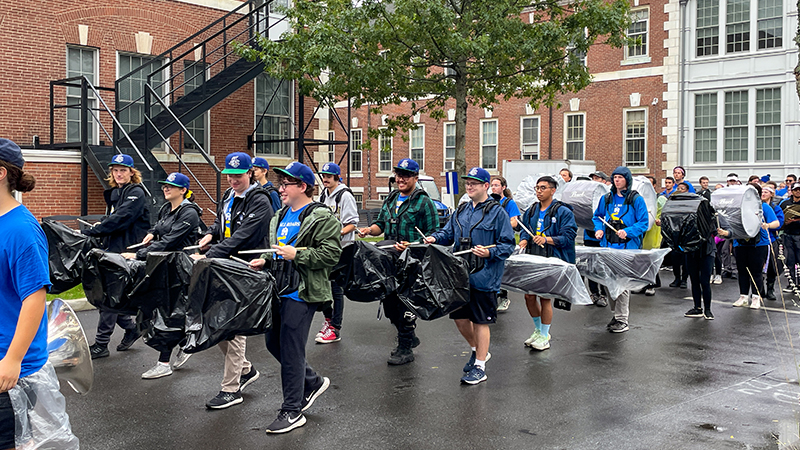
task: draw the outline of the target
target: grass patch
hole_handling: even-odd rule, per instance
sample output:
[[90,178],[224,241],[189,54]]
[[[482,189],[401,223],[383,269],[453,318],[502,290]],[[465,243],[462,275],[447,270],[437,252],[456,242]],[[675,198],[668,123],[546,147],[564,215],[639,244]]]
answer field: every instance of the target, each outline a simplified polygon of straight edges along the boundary
[[60,298],[66,300],[78,299],[85,298],[86,296],[82,287],[82,285],[79,285],[74,288],[59,294],[46,294],[47,301],[51,301],[56,298]]
[[381,236],[371,236],[364,238],[359,238],[357,239],[363,241],[368,242],[378,242],[383,240],[385,239],[382,234]]

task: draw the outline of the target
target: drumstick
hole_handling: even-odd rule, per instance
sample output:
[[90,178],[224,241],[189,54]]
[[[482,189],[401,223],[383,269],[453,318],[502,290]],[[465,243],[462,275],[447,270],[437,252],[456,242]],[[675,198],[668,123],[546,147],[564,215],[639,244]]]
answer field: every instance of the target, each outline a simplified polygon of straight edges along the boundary
[[193,246],[188,246],[183,248],[183,250],[196,250],[201,248],[201,245],[195,245]]
[[77,218],[76,221],[82,224],[90,227],[94,227],[96,224],[97,223],[93,224],[89,222],[79,218]]
[[613,231],[617,234],[620,232],[617,230],[607,222],[604,218],[600,216],[600,220]]
[[[466,250],[453,253],[454,256],[462,255],[464,254],[471,253],[472,251],[472,249],[468,249],[470,250]],[[493,245],[489,245],[482,248],[486,249],[496,247],[496,244],[491,244]]]
[[143,242],[144,243],[135,244],[127,247],[127,249],[133,249],[145,246],[150,244],[150,242],[145,243]]
[[[403,244],[407,247],[419,246],[428,245],[428,243],[424,242],[422,243],[409,243]],[[387,244],[389,245],[376,246],[376,248],[381,249],[385,249],[394,248],[396,244]]]
[[230,256],[230,260],[231,259],[238,262],[243,263],[249,266],[250,264],[251,263],[240,258],[234,256]]
[[[523,221],[518,221],[518,224],[527,232],[531,235],[531,237],[535,236],[536,235],[521,222]],[[544,248],[544,245],[542,244],[537,244],[541,247],[539,248]]]
[[[242,254],[253,254],[270,253],[274,253],[278,251],[278,249],[271,248],[269,249],[257,249],[240,251],[237,253]],[[295,247],[295,250],[305,250],[308,248],[306,247]]]
[[415,230],[422,236],[423,240],[427,239],[426,235],[417,227],[415,225]]

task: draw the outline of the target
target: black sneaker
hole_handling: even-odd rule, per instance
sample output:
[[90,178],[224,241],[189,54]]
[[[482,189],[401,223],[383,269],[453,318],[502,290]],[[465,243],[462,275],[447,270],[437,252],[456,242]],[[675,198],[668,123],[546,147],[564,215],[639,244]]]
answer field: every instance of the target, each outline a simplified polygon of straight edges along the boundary
[[226,392],[220,391],[217,395],[206,403],[206,407],[209,409],[224,409],[229,407],[244,402],[240,391],[234,392]]
[[687,281],[681,281],[679,287],[682,289],[686,289],[688,285],[687,286]]
[[259,378],[260,374],[255,368],[251,366],[251,370],[245,375],[241,375],[240,380],[240,391]]
[[312,406],[314,402],[321,394],[325,392],[330,385],[330,380],[326,377],[322,377],[322,383],[318,387],[304,394],[303,400],[301,406],[301,411],[305,411]]
[[281,410],[276,418],[266,429],[266,434],[274,434],[285,433],[302,426],[306,423],[306,419],[302,413],[303,412],[297,412]]
[[626,323],[621,321],[617,321],[617,322],[609,327],[609,331],[613,333],[620,333],[625,332],[629,330],[629,325]]
[[699,308],[692,308],[684,314],[685,317],[694,318],[698,318],[703,317],[703,311]]
[[599,307],[607,307],[608,305],[608,301],[606,297],[602,295],[600,295],[595,303],[596,306]]
[[89,347],[90,350],[91,360],[107,357],[109,356],[109,351],[106,345],[102,345],[95,343]]
[[124,335],[122,340],[116,348],[116,350],[121,352],[126,351],[141,337],[141,333],[137,332],[139,331],[135,329],[133,330],[127,330]]
[[680,279],[675,279],[674,281],[669,284],[669,287],[677,288],[678,287],[682,284],[681,283]]
[[610,322],[607,325],[607,329],[609,329],[618,322],[616,318],[612,318]]
[[706,311],[703,313],[703,317],[707,320],[714,320],[714,316],[712,312],[710,311]]
[[413,344],[411,339],[407,339],[403,338],[398,340],[398,345],[391,353],[390,357],[387,362],[390,365],[401,365],[413,362],[415,358],[412,349]]

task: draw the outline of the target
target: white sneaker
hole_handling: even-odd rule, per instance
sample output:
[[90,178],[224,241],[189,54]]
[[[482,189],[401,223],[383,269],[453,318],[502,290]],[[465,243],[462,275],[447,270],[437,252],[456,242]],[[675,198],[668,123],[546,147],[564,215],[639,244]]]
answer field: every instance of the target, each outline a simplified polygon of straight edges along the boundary
[[550,342],[550,336],[546,336],[539,334],[537,338],[530,344],[530,347],[536,350],[542,351],[550,348],[549,340]]
[[171,367],[175,370],[180,369],[188,360],[191,356],[191,354],[184,353],[180,348],[177,353],[174,361]]
[[793,291],[790,287],[786,287],[782,289],[782,292],[787,293],[793,293]]
[[648,296],[654,296],[656,292],[654,288],[647,288],[645,291],[645,295]]
[[168,364],[163,364],[159,362],[154,367],[142,374],[142,379],[155,379],[171,375],[172,374],[172,370]]
[[527,339],[523,342],[526,347],[531,347],[532,343],[541,336],[542,336],[539,330],[535,329],[534,333]]
[[757,295],[752,295],[752,300],[750,306],[751,309],[759,309],[761,306],[761,297]]
[[712,278],[712,283],[715,284],[719,285],[722,284],[722,279],[721,275],[714,275]]
[[738,300],[734,302],[732,306],[737,307],[747,307],[749,303],[749,295],[740,295],[739,299]]
[[499,303],[497,307],[497,312],[503,312],[507,311],[510,305],[510,300],[507,298],[503,298]]

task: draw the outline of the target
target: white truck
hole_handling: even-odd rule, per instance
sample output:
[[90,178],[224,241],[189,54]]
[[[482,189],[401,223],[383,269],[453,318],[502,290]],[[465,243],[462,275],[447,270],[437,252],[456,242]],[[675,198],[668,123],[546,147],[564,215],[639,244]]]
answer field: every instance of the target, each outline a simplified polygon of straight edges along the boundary
[[557,175],[561,169],[566,168],[570,169],[573,173],[574,177],[581,176],[587,176],[596,171],[596,165],[594,161],[582,160],[503,160],[502,174],[507,180],[509,189],[514,192],[522,181],[529,175],[539,176],[548,175]]

